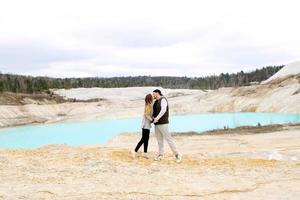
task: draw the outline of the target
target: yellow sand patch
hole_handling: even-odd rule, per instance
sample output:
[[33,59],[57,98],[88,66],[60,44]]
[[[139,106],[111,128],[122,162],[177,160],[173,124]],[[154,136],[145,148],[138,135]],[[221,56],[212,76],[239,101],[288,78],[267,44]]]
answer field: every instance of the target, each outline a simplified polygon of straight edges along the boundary
[[[273,167],[280,161],[268,160],[258,159],[238,158],[240,157],[234,158],[230,157],[226,158],[227,157],[216,158],[202,159],[192,158],[186,155],[184,155],[181,163],[178,164],[181,166],[188,166],[192,167],[203,166],[213,167],[226,166],[231,168],[248,167]],[[158,163],[162,165],[174,165],[175,161],[173,154],[167,154],[163,160],[159,162],[154,162],[155,153],[149,153],[149,159],[146,159],[137,154],[136,160],[131,158],[130,152],[123,150],[115,150],[111,152],[111,159],[126,162],[133,162],[144,165],[150,165],[154,163]]]

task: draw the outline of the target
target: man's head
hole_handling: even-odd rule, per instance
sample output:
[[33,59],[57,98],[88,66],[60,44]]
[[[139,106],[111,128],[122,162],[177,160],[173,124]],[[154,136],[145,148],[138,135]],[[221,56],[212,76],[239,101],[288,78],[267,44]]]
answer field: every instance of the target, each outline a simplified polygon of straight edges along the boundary
[[153,96],[155,100],[156,98],[156,100],[160,99],[160,98],[162,95],[161,91],[158,89],[157,89],[153,91]]

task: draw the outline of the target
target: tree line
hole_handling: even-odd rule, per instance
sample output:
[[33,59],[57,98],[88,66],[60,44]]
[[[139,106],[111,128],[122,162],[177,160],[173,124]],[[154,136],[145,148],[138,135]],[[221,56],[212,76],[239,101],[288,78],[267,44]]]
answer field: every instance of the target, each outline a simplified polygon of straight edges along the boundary
[[181,77],[159,76],[151,77],[153,76],[135,76],[103,78],[101,77],[79,78],[60,78],[38,77],[10,74],[2,74],[0,71],[0,92],[29,93],[34,93],[49,92],[49,89],[55,88],[60,89],[64,88],[64,89],[84,87],[86,88],[95,87],[113,88],[116,87],[132,87],[153,86],[157,86],[167,88],[190,89],[217,89],[221,87],[232,87],[245,86],[249,85],[253,82],[260,82],[269,78],[283,67],[283,65],[279,66],[269,66],[249,72],[245,72],[241,71],[237,73],[222,73],[219,75],[214,75],[202,77]]

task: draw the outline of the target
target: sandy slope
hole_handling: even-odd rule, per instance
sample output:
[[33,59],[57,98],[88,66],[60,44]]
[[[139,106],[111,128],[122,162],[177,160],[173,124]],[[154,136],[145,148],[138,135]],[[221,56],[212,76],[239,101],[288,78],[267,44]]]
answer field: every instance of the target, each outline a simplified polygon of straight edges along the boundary
[[53,145],[31,150],[11,149],[0,149],[0,199],[113,199],[213,199],[276,199],[297,200],[300,195],[300,126],[279,132],[259,134],[238,134],[176,136],[176,141],[183,155],[183,163],[176,164],[168,148],[165,160],[161,162],[153,161],[157,146],[154,137],[150,138],[150,153],[151,159],[145,159],[139,156],[136,160],[131,160],[128,150],[133,147],[141,135],[128,133],[115,138],[108,143],[100,146],[84,146],[80,147],[60,146]]
[[296,62],[294,62],[287,65],[278,72],[268,79],[269,80],[263,81],[263,84],[268,83],[279,78],[284,78],[288,76],[293,75],[300,74],[300,61]]

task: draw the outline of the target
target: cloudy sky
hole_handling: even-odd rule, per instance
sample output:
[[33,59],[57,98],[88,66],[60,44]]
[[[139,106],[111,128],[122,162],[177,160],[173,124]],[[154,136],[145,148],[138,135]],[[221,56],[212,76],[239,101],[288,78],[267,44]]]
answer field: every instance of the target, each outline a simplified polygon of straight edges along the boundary
[[293,61],[300,60],[300,4],[295,0],[252,0],[246,1],[234,0],[144,0],[27,0],[0,0],[0,72],[5,73],[12,73],[32,75],[44,75],[56,77],[118,76],[139,75],[201,76],[225,72],[248,71],[261,66],[286,64]]

